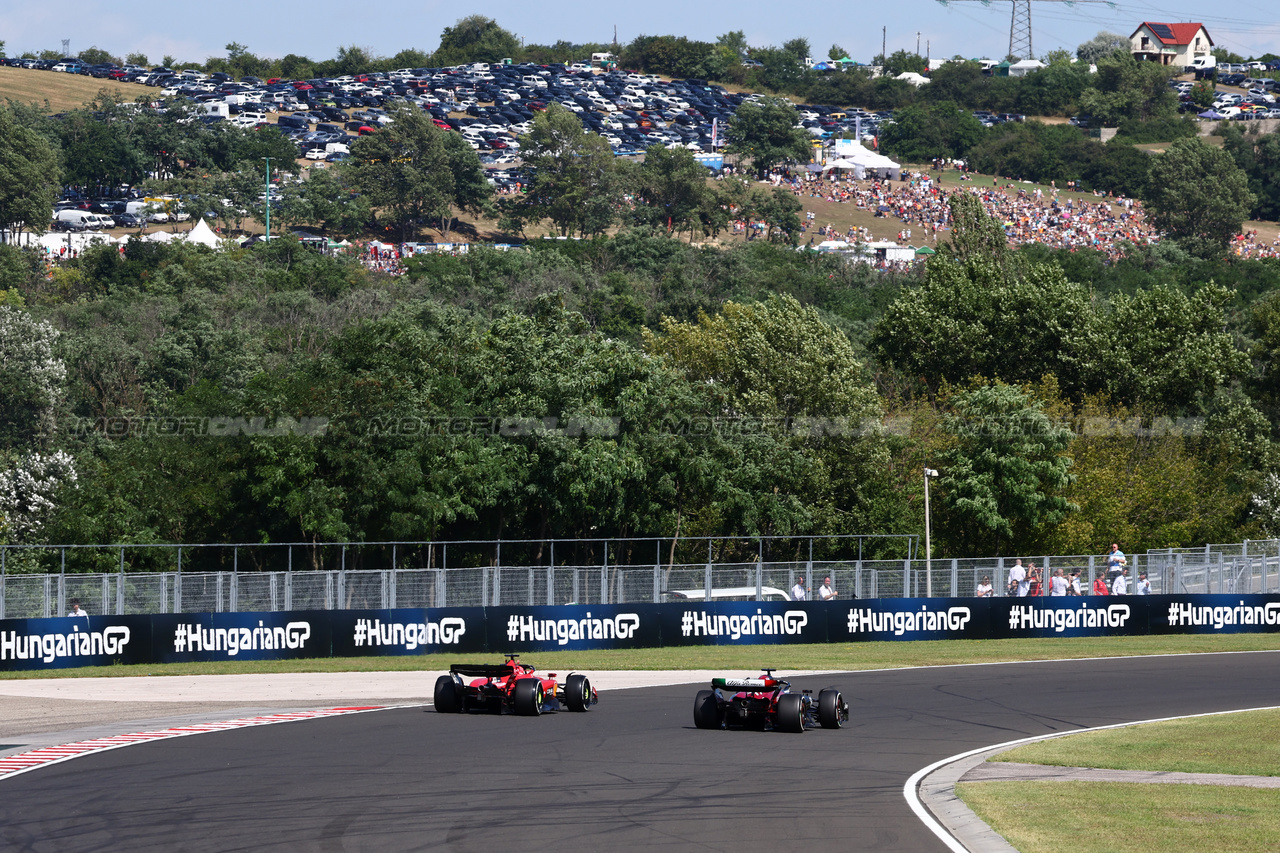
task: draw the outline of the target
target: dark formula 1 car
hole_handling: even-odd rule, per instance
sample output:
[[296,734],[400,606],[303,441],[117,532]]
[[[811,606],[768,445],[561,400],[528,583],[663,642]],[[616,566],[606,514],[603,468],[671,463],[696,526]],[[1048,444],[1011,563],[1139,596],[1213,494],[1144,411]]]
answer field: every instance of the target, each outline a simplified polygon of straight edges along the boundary
[[809,690],[793,694],[789,681],[773,678],[773,669],[766,669],[759,678],[714,678],[711,683],[712,689],[699,691],[694,702],[694,723],[700,729],[739,728],[768,729],[799,733],[808,728],[838,729],[849,719],[849,709],[841,694],[836,688],[827,688],[820,691],[815,699]]
[[[586,675],[570,673],[562,684],[557,682],[555,672],[545,678],[535,675],[535,667],[519,662],[518,655],[507,655],[506,663],[498,665],[482,664],[451,664],[449,674],[438,677],[434,691],[434,706],[439,713],[483,712],[500,714],[505,711],[519,715],[532,716],[566,707],[571,711],[584,712],[599,700]],[[468,684],[463,678],[472,679]]]

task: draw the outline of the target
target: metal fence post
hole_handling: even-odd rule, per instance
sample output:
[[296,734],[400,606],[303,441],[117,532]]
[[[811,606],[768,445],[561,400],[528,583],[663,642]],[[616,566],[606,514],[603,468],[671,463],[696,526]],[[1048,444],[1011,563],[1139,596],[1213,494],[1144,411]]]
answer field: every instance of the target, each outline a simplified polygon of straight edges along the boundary
[[758,552],[755,575],[756,601],[760,601],[762,597],[762,591],[763,571],[762,567],[763,553],[763,539],[758,539]]
[[[661,548],[662,542],[660,539],[656,541],[656,554],[652,582],[652,599],[653,603],[658,603],[661,599]],[[672,557],[672,562],[674,562],[674,546],[673,544]]]
[[911,582],[911,578],[910,559],[903,560],[903,574],[902,593],[903,597],[912,597]]
[[53,615],[60,615],[66,612],[67,608],[66,597],[66,584],[65,580],[66,570],[66,548],[61,548],[61,566],[57,591],[57,604]]
[[124,548],[120,548],[119,571],[116,589],[116,615],[124,615],[125,611],[125,580],[124,557]]
[[859,598],[863,598],[863,568],[862,561],[860,558],[855,564],[855,596]]
[[806,582],[806,588],[811,590],[813,586],[813,540],[810,536],[808,543],[809,546],[805,572]]
[[704,578],[704,602],[710,603],[712,592],[712,545],[711,540],[708,540],[708,554]]
[[607,540],[604,544],[604,559],[601,577],[601,604],[609,604],[609,590],[608,577],[609,569],[608,558],[609,554]]
[[555,582],[555,573],[556,567],[554,554],[555,540],[550,541],[549,551],[550,557],[549,566],[547,572],[547,585],[546,602],[548,606],[555,606],[555,600],[554,588]]
[[952,558],[951,562],[950,593],[950,597],[959,597],[958,582],[958,559]]
[[173,601],[173,613],[181,613],[182,583],[182,546],[177,547],[177,572],[174,580]]

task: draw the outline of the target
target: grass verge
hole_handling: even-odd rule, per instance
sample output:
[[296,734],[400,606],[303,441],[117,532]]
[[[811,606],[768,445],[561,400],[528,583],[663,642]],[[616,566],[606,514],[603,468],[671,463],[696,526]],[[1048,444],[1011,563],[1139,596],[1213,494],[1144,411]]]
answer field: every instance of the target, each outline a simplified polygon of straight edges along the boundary
[[[765,666],[786,670],[863,670],[945,665],[1103,657],[1280,650],[1280,634],[1239,634],[1218,636],[1176,636],[844,643],[781,645],[673,647],[650,649],[527,653],[521,656],[541,669],[624,670],[705,669],[754,672]],[[446,669],[454,661],[498,659],[497,654],[447,652],[440,654],[393,657],[331,658],[276,661],[242,661],[115,666],[0,673],[0,679],[233,674],[299,672],[427,671]]]
[[997,756],[992,760],[1060,766],[1135,770],[1280,776],[1280,709],[1170,721],[1075,735],[1026,745]]
[[1280,848],[1280,791],[1188,785],[1063,782],[989,782],[960,784],[956,790],[963,801],[1022,853],[1167,853],[1196,850],[1270,853]]

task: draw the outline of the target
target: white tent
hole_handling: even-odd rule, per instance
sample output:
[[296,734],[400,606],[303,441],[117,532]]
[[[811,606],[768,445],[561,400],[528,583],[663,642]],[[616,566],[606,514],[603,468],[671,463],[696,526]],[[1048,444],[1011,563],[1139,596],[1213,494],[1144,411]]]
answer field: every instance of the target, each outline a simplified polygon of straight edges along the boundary
[[858,142],[851,140],[839,140],[840,159],[830,162],[826,168],[853,168],[858,179],[863,179],[867,170],[874,170],[895,180],[901,180],[901,165],[890,158],[865,148]]
[[855,162],[845,158],[841,158],[829,161],[822,167],[822,171],[828,171],[834,169],[856,169],[859,165]]
[[153,233],[144,235],[142,239],[149,242],[161,242],[166,243],[179,238],[175,234],[163,231],[158,231]]
[[222,241],[210,228],[203,218],[200,218],[192,229],[183,236],[187,242],[206,246],[216,249],[220,247]]
[[1033,59],[1025,59],[1013,64],[1009,66],[1008,72],[1010,77],[1022,77],[1032,72],[1046,67],[1044,63]]
[[929,82],[928,78],[916,72],[903,72],[895,77],[894,79],[907,81],[918,88]]
[[40,236],[34,241],[28,241],[27,245],[38,246],[56,253],[64,249],[71,251],[80,252],[93,243],[101,243],[114,244],[115,240],[110,235],[94,233],[67,233],[49,232]]

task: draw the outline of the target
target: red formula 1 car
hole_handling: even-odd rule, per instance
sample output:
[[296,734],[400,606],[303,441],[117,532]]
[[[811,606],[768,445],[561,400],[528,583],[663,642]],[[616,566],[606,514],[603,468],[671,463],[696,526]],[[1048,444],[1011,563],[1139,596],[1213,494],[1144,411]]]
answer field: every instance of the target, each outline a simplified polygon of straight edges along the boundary
[[[519,715],[536,716],[544,712],[566,708],[571,711],[583,712],[598,702],[598,696],[586,675],[570,673],[563,684],[556,682],[556,673],[548,673],[546,679],[535,674],[535,667],[519,662],[518,655],[506,655],[506,663],[498,665],[484,664],[451,664],[449,674],[438,677],[434,691],[434,706],[439,713],[483,712],[500,714],[505,711]],[[468,684],[463,677],[472,679]]]
[[696,727],[702,729],[739,728],[765,729],[801,733],[810,728],[839,729],[849,718],[848,706],[839,690],[832,688],[822,689],[815,700],[809,690],[793,694],[789,681],[773,678],[773,669],[766,669],[759,678],[713,678],[711,684],[712,689],[699,691],[694,702],[694,720]]

